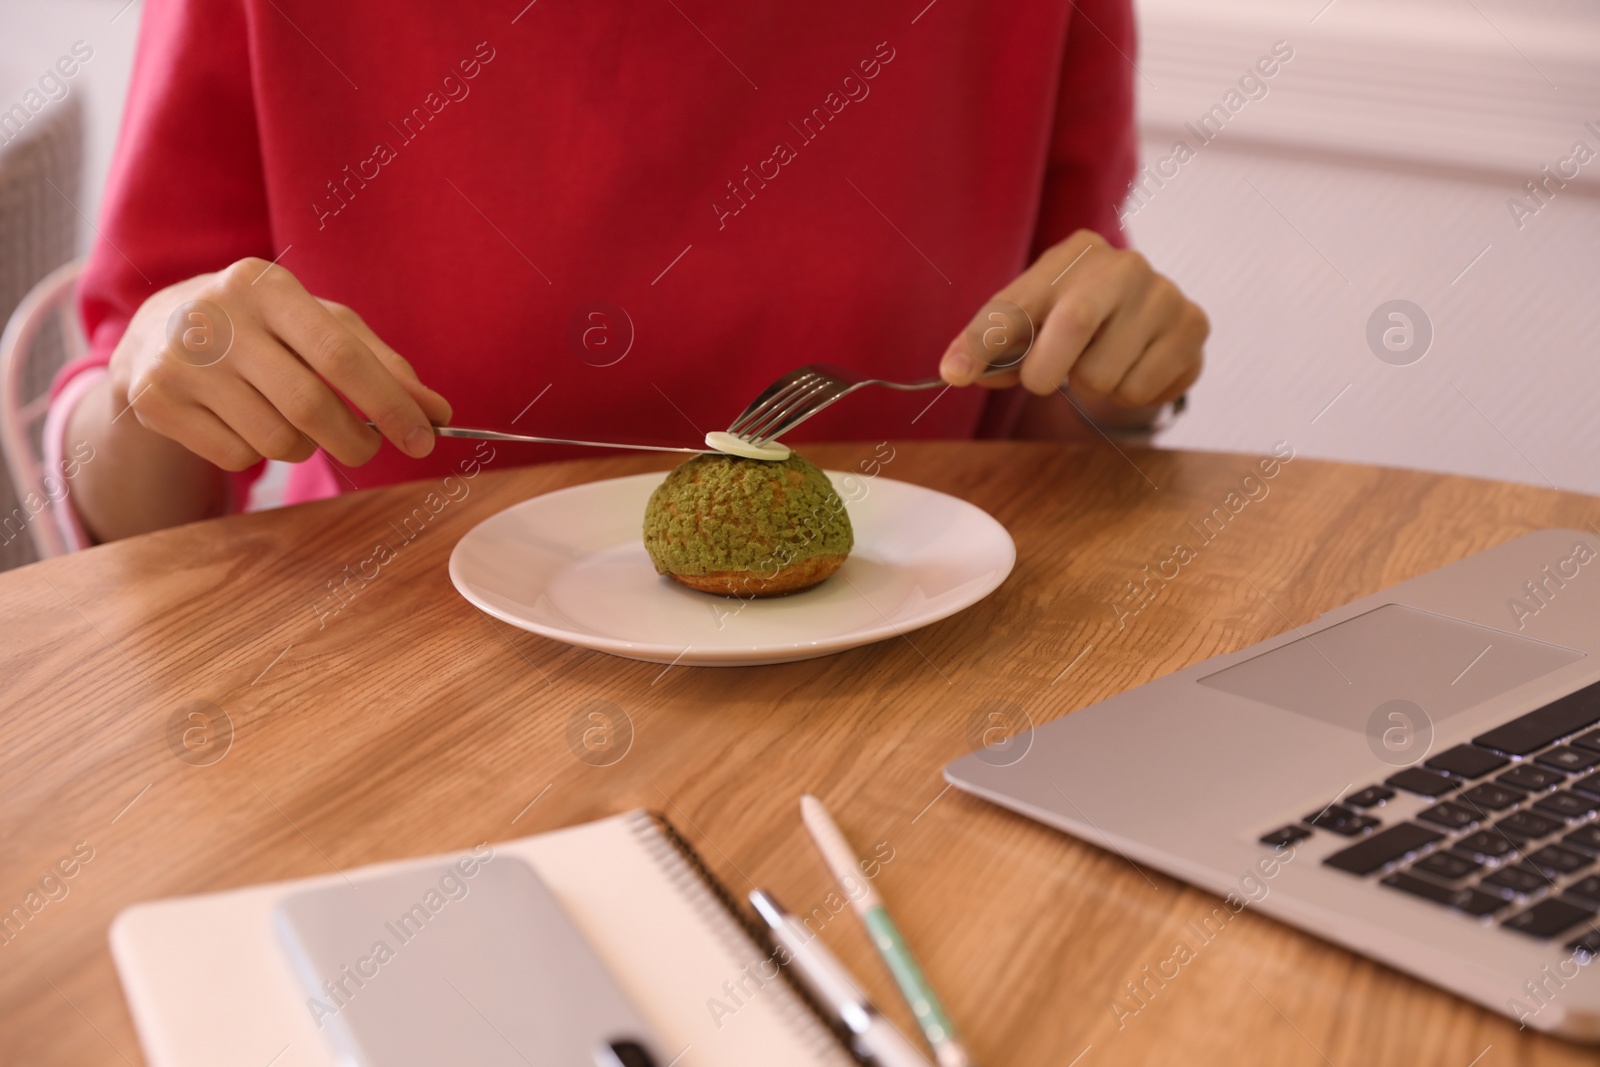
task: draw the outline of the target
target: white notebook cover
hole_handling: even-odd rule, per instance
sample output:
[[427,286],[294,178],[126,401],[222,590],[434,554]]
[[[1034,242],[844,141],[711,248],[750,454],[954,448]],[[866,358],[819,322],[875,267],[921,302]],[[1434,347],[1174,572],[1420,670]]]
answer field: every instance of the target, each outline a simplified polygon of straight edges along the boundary
[[[662,1042],[662,1053],[674,1067],[847,1067],[855,1062],[780,977],[762,981],[764,953],[723,906],[712,889],[646,812],[637,812],[493,846],[495,855],[523,859],[535,869]],[[277,902],[290,892],[343,880],[337,874],[133,905],[119,914],[109,930],[112,953],[149,1067],[338,1067],[274,933],[270,917]],[[375,865],[344,873],[352,880],[409,865],[448,862],[450,855]],[[712,1011],[713,997],[725,1010]]]

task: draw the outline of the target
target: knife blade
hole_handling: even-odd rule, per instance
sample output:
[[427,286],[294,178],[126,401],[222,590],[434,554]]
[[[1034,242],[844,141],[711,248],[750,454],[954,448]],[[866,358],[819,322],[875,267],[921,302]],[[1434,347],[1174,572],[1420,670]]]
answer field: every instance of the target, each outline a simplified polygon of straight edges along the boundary
[[[586,447],[698,454],[706,454],[710,449],[659,445],[643,443],[590,441],[517,434],[482,429],[437,425],[432,428],[437,436],[444,437],[522,443],[569,445]],[[376,430],[377,426],[369,420],[366,425]]]

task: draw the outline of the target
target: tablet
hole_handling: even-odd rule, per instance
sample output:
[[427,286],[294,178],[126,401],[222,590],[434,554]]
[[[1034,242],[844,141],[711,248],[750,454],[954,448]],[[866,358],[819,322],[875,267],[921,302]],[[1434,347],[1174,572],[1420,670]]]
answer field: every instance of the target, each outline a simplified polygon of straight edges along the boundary
[[469,1063],[484,1067],[538,1067],[579,1064],[600,1067],[658,1067],[666,1062],[650,1030],[530,865],[483,846],[450,864],[418,867],[297,892],[285,898],[273,912],[274,929],[301,986],[306,1010],[342,1064],[375,1067]]

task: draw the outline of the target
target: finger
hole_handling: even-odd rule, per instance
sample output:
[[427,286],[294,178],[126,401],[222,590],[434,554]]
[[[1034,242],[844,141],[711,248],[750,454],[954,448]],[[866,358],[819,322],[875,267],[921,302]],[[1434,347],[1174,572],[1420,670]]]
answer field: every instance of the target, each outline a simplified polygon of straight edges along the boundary
[[983,388],[994,389],[1003,389],[1012,387],[1020,383],[1020,373],[1016,371],[1010,371],[981,377],[974,383]]
[[181,405],[169,404],[160,396],[149,394],[142,398],[135,410],[135,416],[143,426],[176,442],[219,468],[230,471],[242,471],[261,461],[262,457],[233,430],[209,410],[187,403]]
[[1175,399],[1197,380],[1203,367],[1203,343],[1209,331],[1203,314],[1194,309],[1194,314],[1183,314],[1173,328],[1158,335],[1135,363],[1110,395],[1115,402],[1131,406],[1158,406]]
[[1024,360],[1033,345],[1041,315],[1022,305],[1027,304],[1037,308],[1046,306],[1038,285],[1015,283],[985,303],[953,344],[941,365],[960,364],[962,360],[968,360],[967,373],[972,380],[997,368],[1015,368]]
[[1172,295],[1168,300],[1164,288],[1159,299],[1151,297],[1152,288],[1133,282],[1117,309],[1090,341],[1072,365],[1067,376],[1080,396],[1097,399],[1114,393],[1156,338],[1173,327],[1185,304],[1174,287],[1170,287]]
[[1174,402],[1184,395],[1195,383],[1201,375],[1203,368],[1203,361],[1196,360],[1189,369],[1162,392],[1152,399],[1151,404],[1158,406]]
[[[239,378],[227,378],[207,403],[212,412],[258,453],[265,458],[287,462],[304,462],[316,449],[317,443],[285,417],[280,408],[271,402],[249,382]],[[303,371],[307,377],[315,380],[313,375]]]
[[429,418],[415,400],[361,339],[343,325],[288,272],[278,271],[267,276],[283,298],[264,302],[267,327],[285,344],[379,427],[384,436],[408,455],[419,458],[431,452],[435,441]]
[[[1060,294],[1047,312],[1033,350],[1020,368],[1022,385],[1036,395],[1049,395],[1065,380],[1081,356],[1095,338],[1124,308],[1124,301],[1139,298],[1142,294],[1130,288],[1129,271],[1113,267],[1084,272],[1070,288]],[[1136,325],[1132,320],[1120,324],[1116,332],[1122,344]]]
[[282,359],[250,361],[246,377],[249,388],[265,399],[298,434],[324,449],[341,464],[351,467],[364,465],[376,453],[381,439],[356,416],[334,390],[291,353],[284,349]]
[[949,344],[940,364],[940,376],[955,386],[970,384],[990,366],[1016,366],[1030,353],[1047,314],[1065,285],[1070,286],[1098,254],[1110,249],[1106,241],[1095,232],[1084,230],[1052,248],[978,310],[960,334]]
[[431,421],[437,425],[448,425],[453,417],[453,408],[441,394],[422,383],[411,363],[385,342],[353,311],[343,307],[343,315],[336,314],[368,347],[411,395]]

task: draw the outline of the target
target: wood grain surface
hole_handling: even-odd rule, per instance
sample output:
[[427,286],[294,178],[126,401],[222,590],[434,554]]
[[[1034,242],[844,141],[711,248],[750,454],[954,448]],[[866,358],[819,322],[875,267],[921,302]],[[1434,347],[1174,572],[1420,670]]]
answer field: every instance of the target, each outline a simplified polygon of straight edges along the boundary
[[[1179,883],[943,786],[942,764],[968,750],[972,716],[987,700],[1013,699],[1041,723],[1214,654],[1237,650],[1348,601],[1531,530],[1600,521],[1600,502],[1587,497],[1469,479],[1293,459],[1138,616],[1119,620],[1111,603],[1197,519],[1223,503],[1260,458],[1033,443],[902,443],[881,473],[964,497],[998,517],[1018,542],[1018,567],[1002,587],[972,609],[903,638],[809,662],[748,668],[668,668],[571,648],[493,621],[456,595],[445,572],[451,546],[477,522],[522,499],[560,486],[669,466],[671,459],[630,457],[512,470],[505,450],[368,581],[336,601],[329,592],[440,485],[418,483],[166,531],[0,575],[0,905],[9,911],[76,847],[93,855],[0,951],[0,1061],[31,1065],[142,1062],[106,945],[109,920],[130,902],[300,876],[515,837],[646,805],[666,812],[736,892],[761,883],[801,913],[823,903],[832,887],[797,815],[802,790],[821,795],[861,851],[893,851],[876,882],[982,1065],[1558,1065],[1594,1063],[1594,1052],[1547,1037],[1247,910],[1135,1016],[1117,1019],[1110,1001],[1216,901]],[[568,723],[596,698],[621,706],[634,724],[633,748],[609,767],[581,761],[567,743]],[[853,915],[843,911],[821,934],[907,1029],[911,1021]],[[173,747],[168,721],[192,700],[223,708],[232,728]],[[811,459],[844,470],[874,458],[873,443],[812,446]]]

